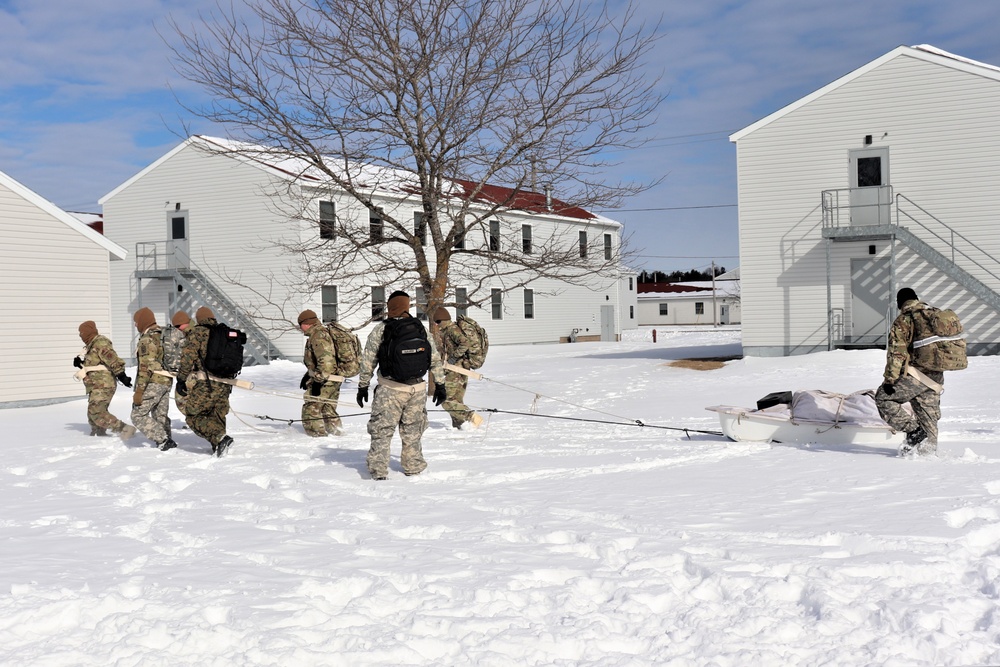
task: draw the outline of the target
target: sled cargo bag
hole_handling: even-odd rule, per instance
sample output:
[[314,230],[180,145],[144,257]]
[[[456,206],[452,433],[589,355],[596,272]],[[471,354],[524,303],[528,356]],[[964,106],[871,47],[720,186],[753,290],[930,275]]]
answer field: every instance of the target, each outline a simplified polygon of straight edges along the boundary
[[763,410],[778,405],[784,404],[790,406],[793,401],[793,393],[790,391],[784,391],[780,392],[773,392],[758,400],[756,404],[758,410]]

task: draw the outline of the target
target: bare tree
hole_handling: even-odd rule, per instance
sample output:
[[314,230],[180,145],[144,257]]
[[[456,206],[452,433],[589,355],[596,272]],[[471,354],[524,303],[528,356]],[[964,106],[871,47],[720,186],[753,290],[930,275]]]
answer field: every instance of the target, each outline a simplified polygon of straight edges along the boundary
[[[657,80],[643,73],[644,60],[655,38],[656,26],[638,25],[631,5],[616,19],[605,5],[592,6],[571,0],[253,0],[248,11],[219,7],[190,30],[174,24],[178,39],[173,47],[177,72],[203,88],[213,102],[192,112],[227,127],[241,143],[231,142],[216,150],[290,166],[300,178],[287,194],[307,192],[287,217],[324,224],[314,201],[345,195],[369,215],[364,220],[340,210],[325,232],[286,246],[303,257],[307,287],[363,276],[380,276],[383,284],[419,281],[430,309],[448,304],[449,276],[480,277],[468,292],[468,304],[479,305],[490,298],[490,277],[501,276],[508,291],[543,276],[569,281],[595,275],[613,277],[620,268],[620,245],[609,257],[599,245],[585,251],[563,231],[538,237],[526,253],[518,228],[489,226],[513,209],[587,218],[579,209],[611,208],[653,183],[607,182],[607,153],[641,146],[658,104]],[[420,219],[408,219],[379,195],[388,192],[421,199]]]

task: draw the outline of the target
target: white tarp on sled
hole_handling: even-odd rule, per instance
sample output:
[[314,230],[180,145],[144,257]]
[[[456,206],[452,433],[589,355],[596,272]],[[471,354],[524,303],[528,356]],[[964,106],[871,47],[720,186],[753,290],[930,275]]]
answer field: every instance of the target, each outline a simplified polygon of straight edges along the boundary
[[722,429],[726,436],[735,441],[834,444],[851,444],[897,446],[903,442],[905,434],[895,431],[880,418],[875,403],[873,390],[865,390],[846,395],[820,390],[793,392],[791,404],[784,403],[761,409],[727,406],[713,406],[705,409],[718,413]]

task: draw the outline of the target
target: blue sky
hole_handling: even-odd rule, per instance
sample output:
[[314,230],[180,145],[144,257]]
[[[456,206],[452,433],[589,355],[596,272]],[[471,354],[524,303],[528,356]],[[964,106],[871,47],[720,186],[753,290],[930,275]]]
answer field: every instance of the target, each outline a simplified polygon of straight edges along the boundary
[[[606,214],[625,223],[638,256],[632,265],[639,270],[705,268],[713,261],[730,268],[738,265],[735,151],[727,136],[901,45],[930,44],[965,57],[1000,65],[1000,1],[996,0],[840,0],[762,0],[732,1],[648,0],[640,4],[639,15],[654,22],[662,15],[660,40],[650,62],[650,73],[660,72],[666,99],[660,109],[654,137],[646,149],[613,156],[621,163],[608,178],[664,179],[660,186],[628,201],[623,210]],[[189,0],[0,0],[0,170],[67,210],[99,211],[98,199],[178,143],[187,131],[210,134],[225,132],[187,114],[174,97],[197,105],[200,92],[174,74],[161,33],[169,36],[168,16],[187,26],[208,3]]]

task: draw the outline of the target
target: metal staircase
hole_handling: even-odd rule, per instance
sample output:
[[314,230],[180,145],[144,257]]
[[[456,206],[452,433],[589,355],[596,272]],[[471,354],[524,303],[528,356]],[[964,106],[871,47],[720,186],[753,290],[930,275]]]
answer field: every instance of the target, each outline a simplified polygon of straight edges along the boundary
[[[866,205],[870,210],[857,214],[857,206],[841,205],[842,194],[850,190],[830,190],[822,192],[823,212],[822,236],[829,242],[891,240],[903,243],[926,262],[946,275],[990,308],[1000,312],[1000,294],[979,278],[993,279],[1000,283],[1000,261],[980,249],[978,245],[950,227],[910,199],[901,194],[892,195],[891,186],[877,186],[888,191],[888,197],[871,197],[876,203]],[[829,327],[831,348],[834,340],[834,310],[830,293],[830,257],[827,253]],[[877,224],[857,224],[856,219],[873,221]],[[920,235],[912,232],[910,228],[919,229]]]
[[[212,309],[218,320],[244,332],[247,336],[247,342],[244,348],[244,365],[266,365],[273,359],[282,358],[282,355],[263,329],[256,324],[247,314],[201,271],[196,268],[179,248],[170,247],[170,242],[140,242],[136,244],[136,263],[135,280],[137,305],[141,306],[141,283],[142,279],[171,280],[174,286],[172,293],[181,295],[173,302],[171,315],[181,309],[193,314],[199,306],[206,306]],[[184,288],[178,292],[177,285]]]

